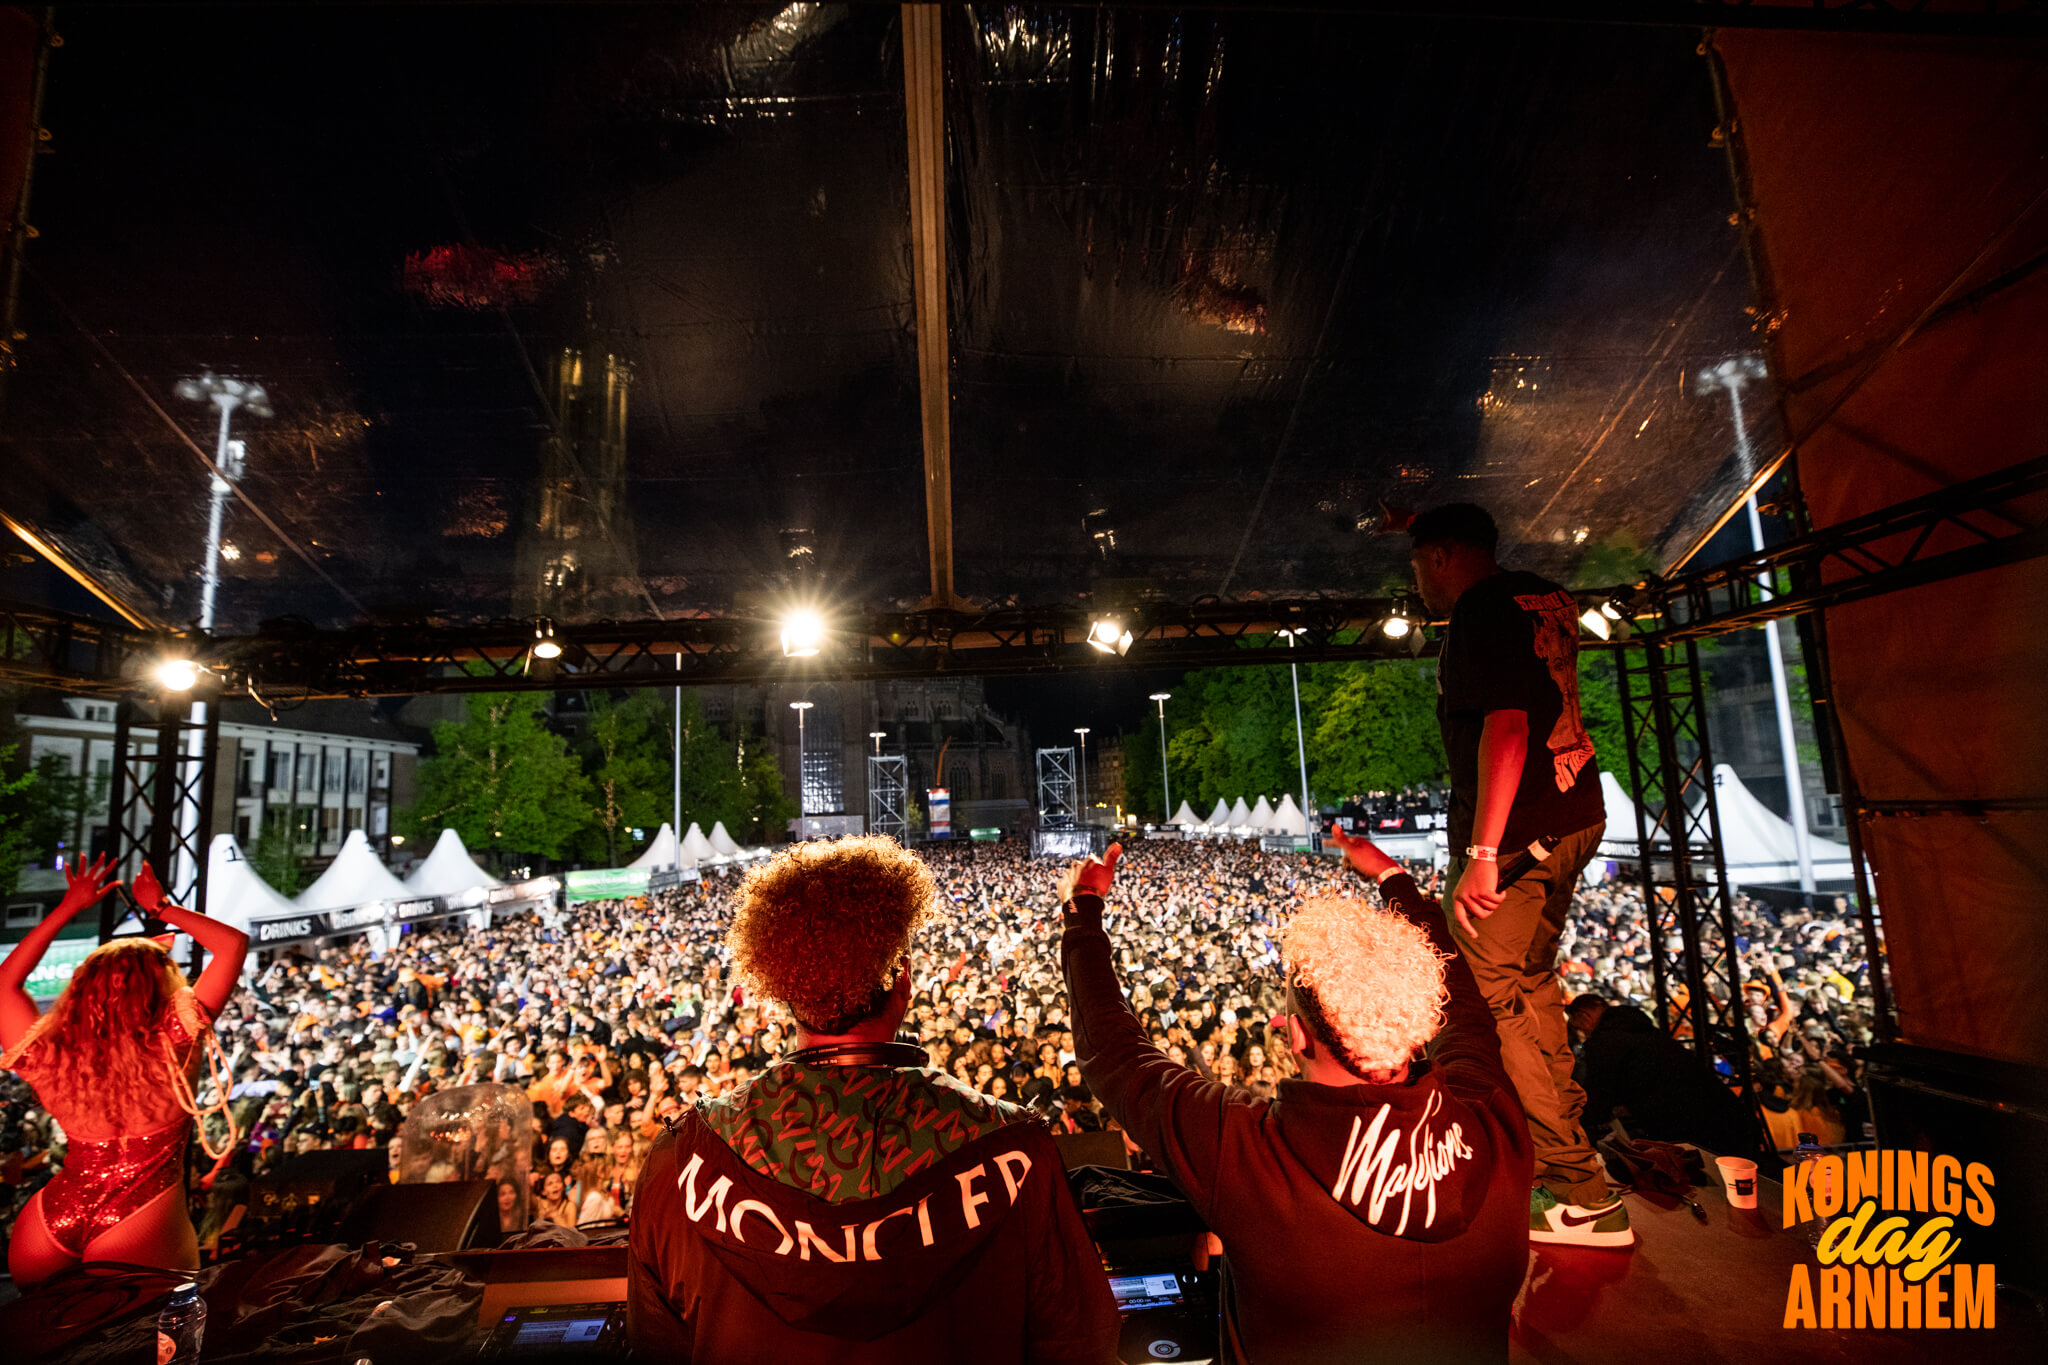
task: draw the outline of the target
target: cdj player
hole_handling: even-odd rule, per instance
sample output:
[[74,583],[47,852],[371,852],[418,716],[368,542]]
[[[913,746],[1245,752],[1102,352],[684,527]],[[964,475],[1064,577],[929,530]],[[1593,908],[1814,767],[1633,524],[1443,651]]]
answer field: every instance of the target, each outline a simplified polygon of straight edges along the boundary
[[1170,1361],[1185,1365],[1202,1365],[1215,1359],[1218,1351],[1218,1316],[1213,1272],[1181,1268],[1111,1273],[1108,1280],[1123,1320],[1117,1355],[1122,1365],[1150,1365]]

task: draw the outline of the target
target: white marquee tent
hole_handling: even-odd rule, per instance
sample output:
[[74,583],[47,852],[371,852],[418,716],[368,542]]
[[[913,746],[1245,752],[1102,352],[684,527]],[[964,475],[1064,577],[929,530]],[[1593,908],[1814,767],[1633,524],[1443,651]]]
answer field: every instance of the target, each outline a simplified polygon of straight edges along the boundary
[[[1721,825],[1723,858],[1731,885],[1768,884],[1797,884],[1798,873],[1795,836],[1791,824],[1771,811],[1752,794],[1729,765],[1717,764],[1714,769],[1715,795]],[[1845,882],[1853,876],[1849,849],[1842,844],[1809,836],[1810,850],[1816,882]]]
[[1227,823],[1233,827],[1247,826],[1251,824],[1251,810],[1240,796],[1230,809]]
[[693,865],[717,855],[718,851],[704,834],[699,824],[693,821],[684,835],[681,846],[684,857],[688,860],[687,865]]
[[[1605,829],[1598,852],[1609,856],[1632,857],[1637,853],[1638,831],[1635,805],[1612,773],[1603,769],[1599,774],[1606,819]],[[1657,840],[1660,845],[1667,841]]]
[[316,881],[294,900],[301,911],[337,910],[376,903],[398,902],[417,898],[377,858],[370,848],[364,830],[350,831],[335,859]]
[[646,850],[626,866],[630,869],[650,871],[663,868],[695,866],[697,860],[693,857],[684,862],[679,856],[679,845],[671,825],[664,821]]
[[739,845],[732,839],[723,823],[715,822],[708,838],[709,843],[716,854],[727,857],[741,856],[742,851]]
[[1190,807],[1187,801],[1183,801],[1168,823],[1184,827],[1192,827],[1199,823],[1199,819]]
[[209,852],[206,900],[202,910],[210,917],[246,932],[255,921],[282,919],[300,915],[303,911],[267,884],[256,872],[232,835],[220,834],[213,837]]
[[1262,834],[1271,832],[1273,828],[1274,809],[1265,796],[1261,795],[1251,811],[1248,823]]
[[498,887],[503,883],[479,867],[473,860],[455,831],[444,827],[427,858],[407,876],[403,883],[413,897],[444,897],[458,899],[473,891]]
[[1230,806],[1220,798],[1205,823],[1211,829],[1226,827],[1230,822]]
[[1293,801],[1291,794],[1284,794],[1271,819],[1272,829],[1278,834],[1305,837],[1309,832],[1305,816]]

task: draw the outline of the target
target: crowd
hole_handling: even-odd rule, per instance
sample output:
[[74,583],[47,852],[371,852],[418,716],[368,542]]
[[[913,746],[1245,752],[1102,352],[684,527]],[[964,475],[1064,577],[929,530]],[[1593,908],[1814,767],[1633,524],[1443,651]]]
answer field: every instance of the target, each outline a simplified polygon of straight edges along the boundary
[[[538,1220],[583,1227],[627,1217],[642,1164],[664,1121],[700,1097],[743,1085],[786,1049],[793,1021],[729,973],[724,938],[732,881],[715,877],[641,899],[591,903],[472,930],[416,933],[380,956],[355,940],[258,963],[218,1020],[241,1137],[218,1182],[192,1182],[202,1241],[217,1231],[233,1191],[299,1153],[330,1148],[385,1148],[397,1169],[403,1120],[424,1095],[484,1080],[520,1086],[532,1103],[530,1209]],[[1340,863],[1238,843],[1138,842],[1121,871],[1107,930],[1140,1021],[1169,1054],[1219,1079],[1265,1092],[1291,1073],[1292,1057],[1265,1036],[1279,997],[1279,929],[1310,896],[1360,890]],[[1064,1132],[1105,1126],[1076,1064],[1059,966],[1053,867],[1005,844],[934,849],[928,856],[952,911],[923,939],[910,1018],[933,1063],[987,1093],[1033,1103]],[[1859,1054],[1871,1038],[1861,937],[1842,915],[1782,914],[1744,900],[1735,919],[1767,1121],[1779,1147],[1812,1130],[1826,1143],[1862,1137]],[[1611,881],[1580,893],[1559,960],[1566,996],[1587,991],[1653,1009],[1649,928],[1638,891]],[[64,1139],[17,1076],[0,1075],[3,1213],[12,1214],[63,1159]]]

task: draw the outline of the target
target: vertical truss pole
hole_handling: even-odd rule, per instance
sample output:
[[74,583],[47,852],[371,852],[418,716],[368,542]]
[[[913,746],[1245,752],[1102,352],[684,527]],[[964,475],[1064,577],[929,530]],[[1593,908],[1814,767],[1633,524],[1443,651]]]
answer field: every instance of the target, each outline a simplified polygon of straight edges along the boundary
[[907,844],[908,829],[906,813],[908,788],[906,756],[899,755],[871,755],[868,759],[869,833],[887,835]]
[[[127,866],[130,841],[128,837],[129,808],[139,784],[131,775],[129,766],[134,702],[124,697],[116,706],[114,749],[108,797],[109,826],[107,851],[111,858],[115,877],[125,882],[131,879],[134,870]],[[120,901],[112,894],[100,901],[99,941],[103,944],[111,939],[119,918]]]
[[928,528],[928,551],[933,606],[946,609],[954,604],[953,524],[950,475],[950,391],[946,248],[944,64],[941,42],[941,5],[907,2],[900,9],[906,104],[914,288]]
[[[1632,693],[1628,660],[1638,647],[1629,646],[1614,650],[1618,693],[1626,740],[1628,766],[1638,835],[1638,868],[1651,953],[1657,1025],[1667,1033],[1676,1034],[1678,1021],[1672,1017],[1670,987],[1664,953],[1665,927],[1654,862],[1657,835],[1662,828],[1661,817],[1651,814],[1644,751],[1647,737],[1654,728],[1645,679]],[[1646,657],[1641,669],[1647,673],[1649,665]]]
[[1826,737],[1834,752],[1836,778],[1845,817],[1845,831],[1850,851],[1855,898],[1865,945],[1868,980],[1872,994],[1875,1031],[1880,1041],[1895,1042],[1897,1030],[1877,909],[1869,886],[1862,795],[1852,769],[1840,713],[1834,696],[1825,612],[1815,612],[1808,618],[1813,648],[1809,684],[1815,707],[1826,707]]

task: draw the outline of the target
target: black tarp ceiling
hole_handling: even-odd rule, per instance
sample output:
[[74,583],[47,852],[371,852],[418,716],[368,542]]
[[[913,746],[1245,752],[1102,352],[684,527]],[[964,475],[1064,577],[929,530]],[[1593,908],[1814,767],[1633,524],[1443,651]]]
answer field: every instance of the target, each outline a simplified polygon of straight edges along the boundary
[[[250,470],[229,516],[219,630],[249,631],[263,618],[485,620],[542,611],[565,620],[765,611],[803,577],[835,603],[911,606],[928,592],[901,47],[896,6],[85,9],[67,15],[50,79],[20,355],[0,417],[0,506],[145,613],[177,625],[195,618],[209,479],[174,423],[211,454],[211,413],[174,395],[177,379],[211,369],[263,382],[277,416],[239,422]],[[1697,31],[1195,10],[954,6],[945,9],[950,345],[958,586],[978,602],[1077,603],[1107,579],[1173,597],[1377,593],[1405,573],[1403,542],[1371,535],[1380,500],[1488,502],[1522,561],[1591,584],[1684,554],[1746,483],[1722,397],[1695,395],[1692,373],[1750,345],[1749,289]],[[567,350],[628,375],[622,424],[560,411]],[[1770,403],[1750,405],[1755,449],[1775,454]]]

